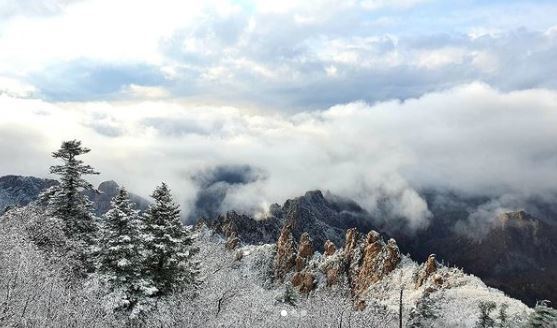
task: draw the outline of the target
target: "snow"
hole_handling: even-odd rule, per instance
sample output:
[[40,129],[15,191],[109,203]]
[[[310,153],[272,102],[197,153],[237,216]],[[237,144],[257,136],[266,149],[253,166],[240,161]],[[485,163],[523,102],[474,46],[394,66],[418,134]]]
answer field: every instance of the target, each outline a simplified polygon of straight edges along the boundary
[[[398,268],[369,289],[367,297],[368,307],[363,311],[354,311],[349,291],[344,284],[330,288],[319,282],[318,289],[306,296],[295,293],[295,306],[277,300],[277,295],[284,295],[286,286],[272,280],[272,267],[275,250],[275,245],[247,245],[233,251],[225,250],[225,240],[204,227],[197,232],[198,238],[193,245],[201,250],[195,258],[200,261],[202,282],[198,288],[173,293],[156,300],[156,304],[143,303],[134,308],[131,318],[138,318],[145,309],[154,309],[143,319],[146,327],[323,327],[338,327],[342,320],[342,327],[398,327],[398,301],[401,285],[403,289],[403,323],[407,323],[410,312],[427,288],[435,288],[430,282],[416,289],[412,278],[420,266],[405,256]],[[108,310],[113,306],[123,305],[126,300],[118,289],[104,298],[106,291],[95,275],[88,277],[87,287],[70,285],[62,279],[64,258],[47,259],[29,240],[25,231],[37,222],[46,222],[40,213],[27,208],[11,211],[0,223],[0,281],[13,281],[6,311],[8,321],[0,322],[0,326],[29,326],[54,327],[53,322],[66,322],[77,327],[124,327],[127,320]],[[445,280],[447,286],[431,292],[431,298],[439,308],[439,317],[431,327],[475,327],[479,313],[478,306],[479,301],[494,301],[498,307],[507,303],[509,317],[513,323],[512,327],[519,327],[532,311],[522,303],[506,296],[500,291],[487,287],[480,279],[453,268],[440,267],[439,272]],[[147,283],[142,286],[141,281],[139,286],[146,295],[155,295],[159,290]],[[316,265],[322,261],[322,256],[316,253],[310,262]],[[7,284],[0,284],[0,295],[7,295]],[[33,299],[24,315],[25,299]],[[332,261],[334,257],[329,257],[324,261]],[[12,280],[16,272],[19,278]],[[244,255],[239,260],[237,253]]]

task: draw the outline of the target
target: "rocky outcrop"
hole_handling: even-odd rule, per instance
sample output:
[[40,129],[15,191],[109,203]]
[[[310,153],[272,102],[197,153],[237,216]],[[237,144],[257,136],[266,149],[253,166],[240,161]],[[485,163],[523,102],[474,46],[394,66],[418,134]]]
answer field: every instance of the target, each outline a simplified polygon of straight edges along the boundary
[[352,262],[352,260],[354,257],[354,253],[358,244],[359,233],[358,232],[355,228],[351,228],[346,231],[345,238],[345,243],[343,253],[346,264],[349,267]]
[[276,244],[276,253],[274,265],[275,275],[276,278],[281,281],[285,278],[286,274],[294,268],[295,264],[296,255],[295,246],[290,225],[285,225],[282,229],[279,237]]
[[308,233],[303,233],[300,238],[296,260],[296,271],[301,271],[303,270],[314,253],[312,240]]
[[372,284],[379,281],[396,268],[401,258],[400,253],[395,241],[392,238],[386,245],[378,232],[374,231],[370,231],[367,235],[359,249],[363,249],[357,263],[352,262],[350,273],[352,275],[352,291],[355,296],[362,296]]
[[250,244],[259,244],[274,243],[280,232],[281,223],[275,218],[271,218],[263,220],[256,220],[246,215],[238,213],[234,211],[230,211],[212,220],[205,219],[199,221],[206,221],[209,227],[210,227],[216,232],[227,238],[231,238],[233,236],[239,238],[242,242]]
[[[416,288],[418,288],[424,285],[424,284],[428,279],[430,277],[437,271],[437,267],[438,267],[435,254],[431,254],[426,261],[422,266],[416,277]],[[442,285],[442,281],[443,280],[439,281],[440,276],[439,278],[438,276],[437,283],[441,282]]]
[[332,256],[336,251],[336,247],[334,243],[329,240],[327,240],[324,245],[324,255],[327,256]]
[[317,249],[322,252],[325,242],[329,240],[337,245],[342,245],[344,230],[348,228],[355,227],[363,231],[371,230],[373,221],[368,213],[354,202],[328,193],[324,194],[318,190],[306,192],[303,196],[292,199],[286,201],[282,207],[275,204],[271,207],[270,212],[271,216],[291,225],[294,238],[299,239],[302,233],[307,232],[312,238]]
[[227,241],[225,245],[225,248],[229,250],[233,250],[237,248],[238,247],[240,243],[240,239],[238,237],[232,236]]
[[336,252],[334,244],[330,241],[325,242],[326,255],[321,258],[321,262],[308,265],[313,255],[313,244],[309,234],[305,232],[301,235],[297,253],[294,252],[295,248],[291,230],[291,225],[287,224],[283,228],[276,245],[275,272],[276,279],[283,280],[292,270],[291,282],[300,292],[309,293],[315,286],[315,279],[318,272],[325,275],[326,286],[332,286],[338,283],[343,275],[347,278],[353,295],[359,307],[365,307],[365,301],[362,305],[361,300],[365,299],[366,292],[371,285],[379,281],[395,269],[401,260],[401,255],[395,240],[391,239],[385,244],[380,234],[375,231],[371,231],[363,238],[359,238],[359,233],[354,229],[349,229],[346,233],[346,239],[345,246],[341,253]]
[[296,272],[292,277],[291,282],[294,287],[297,288],[300,293],[302,293],[306,294],[312,291],[315,287],[315,277],[313,273],[306,271],[302,272]]

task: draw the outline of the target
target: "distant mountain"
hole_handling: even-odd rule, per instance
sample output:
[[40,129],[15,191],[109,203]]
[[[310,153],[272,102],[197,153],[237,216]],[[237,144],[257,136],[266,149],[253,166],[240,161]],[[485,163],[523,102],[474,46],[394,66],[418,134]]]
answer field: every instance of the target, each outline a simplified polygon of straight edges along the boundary
[[[84,193],[93,203],[95,214],[99,216],[105,213],[110,209],[111,203],[112,198],[116,196],[120,189],[120,186],[114,181],[111,180],[100,183],[97,189],[84,191]],[[141,211],[145,211],[151,203],[144,198],[130,192],[129,193],[130,198],[134,204],[135,203],[137,209]]]
[[550,218],[540,218],[523,210],[511,211],[483,219],[488,223],[477,226],[469,223],[462,228],[459,224],[467,221],[470,215],[486,200],[479,198],[464,198],[453,195],[431,196],[427,198],[429,208],[433,215],[429,227],[412,235],[390,230],[390,235],[397,239],[402,250],[411,254],[413,258],[419,261],[425,260],[429,254],[436,253],[439,259],[456,266],[483,279],[489,285],[497,288],[533,306],[536,301],[546,299],[557,303],[557,284],[555,280],[557,273],[557,227]]
[[[57,185],[58,181],[51,179],[45,179],[27,176],[23,176],[7,175],[0,178],[0,215],[4,213],[9,207],[19,207],[24,206],[37,199],[41,192],[52,186]],[[111,199],[116,195],[120,188],[116,182],[112,181],[105,181],[100,184],[96,190],[88,190],[84,192],[93,203],[94,210],[97,215],[101,215],[109,211]],[[135,194],[130,193],[130,197],[140,211],[145,211],[149,205],[149,201]]]
[[34,200],[36,200],[39,194],[46,189],[54,185],[58,184],[57,180],[36,178],[37,177],[24,176],[9,175],[0,177],[0,215],[5,212],[8,207],[15,207],[24,206]]
[[283,225],[289,224],[292,230],[292,234],[295,239],[299,239],[304,232],[308,233],[313,240],[316,249],[323,251],[325,241],[329,240],[338,245],[343,245],[345,230],[354,227],[363,233],[374,229],[370,215],[353,201],[336,196],[329,193],[324,194],[320,191],[306,191],[305,195],[288,200],[283,205],[275,204],[271,205],[268,218],[261,220],[256,220],[248,216],[239,214],[233,211],[228,212],[213,219],[204,219],[210,227],[227,237],[236,236],[246,243],[257,244],[275,242]]

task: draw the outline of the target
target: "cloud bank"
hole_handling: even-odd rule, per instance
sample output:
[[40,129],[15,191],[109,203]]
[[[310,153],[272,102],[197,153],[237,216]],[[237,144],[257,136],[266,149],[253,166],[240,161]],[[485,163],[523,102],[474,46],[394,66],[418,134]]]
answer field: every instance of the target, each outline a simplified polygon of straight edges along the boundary
[[557,128],[557,91],[542,89],[507,92],[497,90],[483,83],[473,83],[403,101],[395,100],[372,104],[358,102],[335,106],[322,110],[288,114],[271,113],[234,107],[191,105],[173,101],[55,103],[0,95],[3,118],[0,122],[0,174],[47,175],[49,164],[54,162],[48,155],[65,139],[78,138],[94,150],[84,159],[103,173],[98,179],[115,179],[133,191],[146,196],[161,181],[166,181],[174,191],[186,216],[200,210],[214,211],[214,207],[206,207],[206,191],[218,189],[218,209],[223,210],[234,208],[254,213],[265,211],[272,202],[280,202],[313,189],[328,190],[336,194],[354,199],[371,212],[375,211],[379,204],[390,209],[392,214],[406,218],[411,227],[426,225],[429,212],[418,192],[425,188],[443,188],[470,194],[500,197],[504,195],[524,196],[543,195],[557,191]]

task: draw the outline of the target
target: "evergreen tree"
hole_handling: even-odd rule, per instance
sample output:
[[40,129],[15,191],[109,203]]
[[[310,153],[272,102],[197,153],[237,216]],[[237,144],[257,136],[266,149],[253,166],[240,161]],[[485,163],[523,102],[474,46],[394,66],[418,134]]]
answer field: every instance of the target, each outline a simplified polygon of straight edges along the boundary
[[145,215],[143,232],[144,238],[144,248],[146,252],[146,262],[145,266],[158,290],[158,294],[166,294],[174,290],[179,290],[188,285],[193,285],[197,284],[198,264],[192,259],[198,250],[193,247],[193,239],[190,231],[186,230],[180,220],[179,206],[174,203],[169,188],[163,182],[162,185],[156,188],[151,197],[156,201],[148,210]]
[[508,313],[507,315],[508,304],[504,303],[502,304],[501,304],[499,309],[498,318],[497,316],[498,322],[497,327],[500,328],[507,328],[508,326]]
[[40,199],[47,207],[47,212],[55,218],[61,221],[63,230],[67,238],[64,249],[64,253],[72,274],[79,278],[86,272],[91,272],[94,268],[91,257],[96,236],[97,226],[92,210],[92,205],[88,198],[82,193],[83,190],[92,188],[91,184],[81,177],[85,175],[99,174],[92,167],[83,163],[77,156],[88,153],[90,149],[81,146],[81,142],[76,140],[63,142],[59,150],[52,153],[52,157],[63,160],[63,165],[55,165],[50,167],[50,173],[60,175],[59,184],[50,188],[40,195]]
[[537,303],[533,313],[530,316],[526,327],[531,328],[557,328],[557,310],[554,309],[548,306],[549,301],[542,301]]
[[480,310],[480,314],[478,323],[477,323],[476,327],[481,328],[489,328],[494,327],[495,323],[494,319],[490,316],[491,312],[496,308],[496,304],[491,301],[482,302],[484,301],[480,302],[478,306]]
[[55,174],[60,176],[60,184],[53,187],[43,193],[41,198],[46,201],[48,210],[50,214],[60,219],[64,222],[64,229],[67,236],[72,239],[79,240],[91,245],[94,239],[94,235],[96,227],[91,209],[92,205],[88,198],[81,193],[85,189],[92,189],[92,185],[81,177],[84,175],[99,174],[91,166],[82,164],[84,163],[76,157],[87,153],[91,150],[81,146],[81,142],[76,140],[71,141],[64,141],[58,151],[52,153],[52,157],[60,159],[64,162],[62,165],[55,165],[50,167],[50,173]]
[[415,307],[410,312],[408,321],[406,326],[409,327],[416,328],[427,327],[431,326],[431,322],[438,317],[437,311],[438,311],[437,307],[434,301],[431,297],[431,293],[426,289],[423,295],[417,302]]
[[143,265],[141,229],[142,222],[139,215],[139,211],[135,210],[126,190],[122,188],[112,201],[112,207],[103,217],[99,242],[99,250],[97,266],[97,271],[102,280],[110,289],[109,297],[110,303],[109,308],[117,310],[130,310],[132,316],[136,316],[144,311],[149,305],[149,296],[157,292],[148,276],[143,278]]

